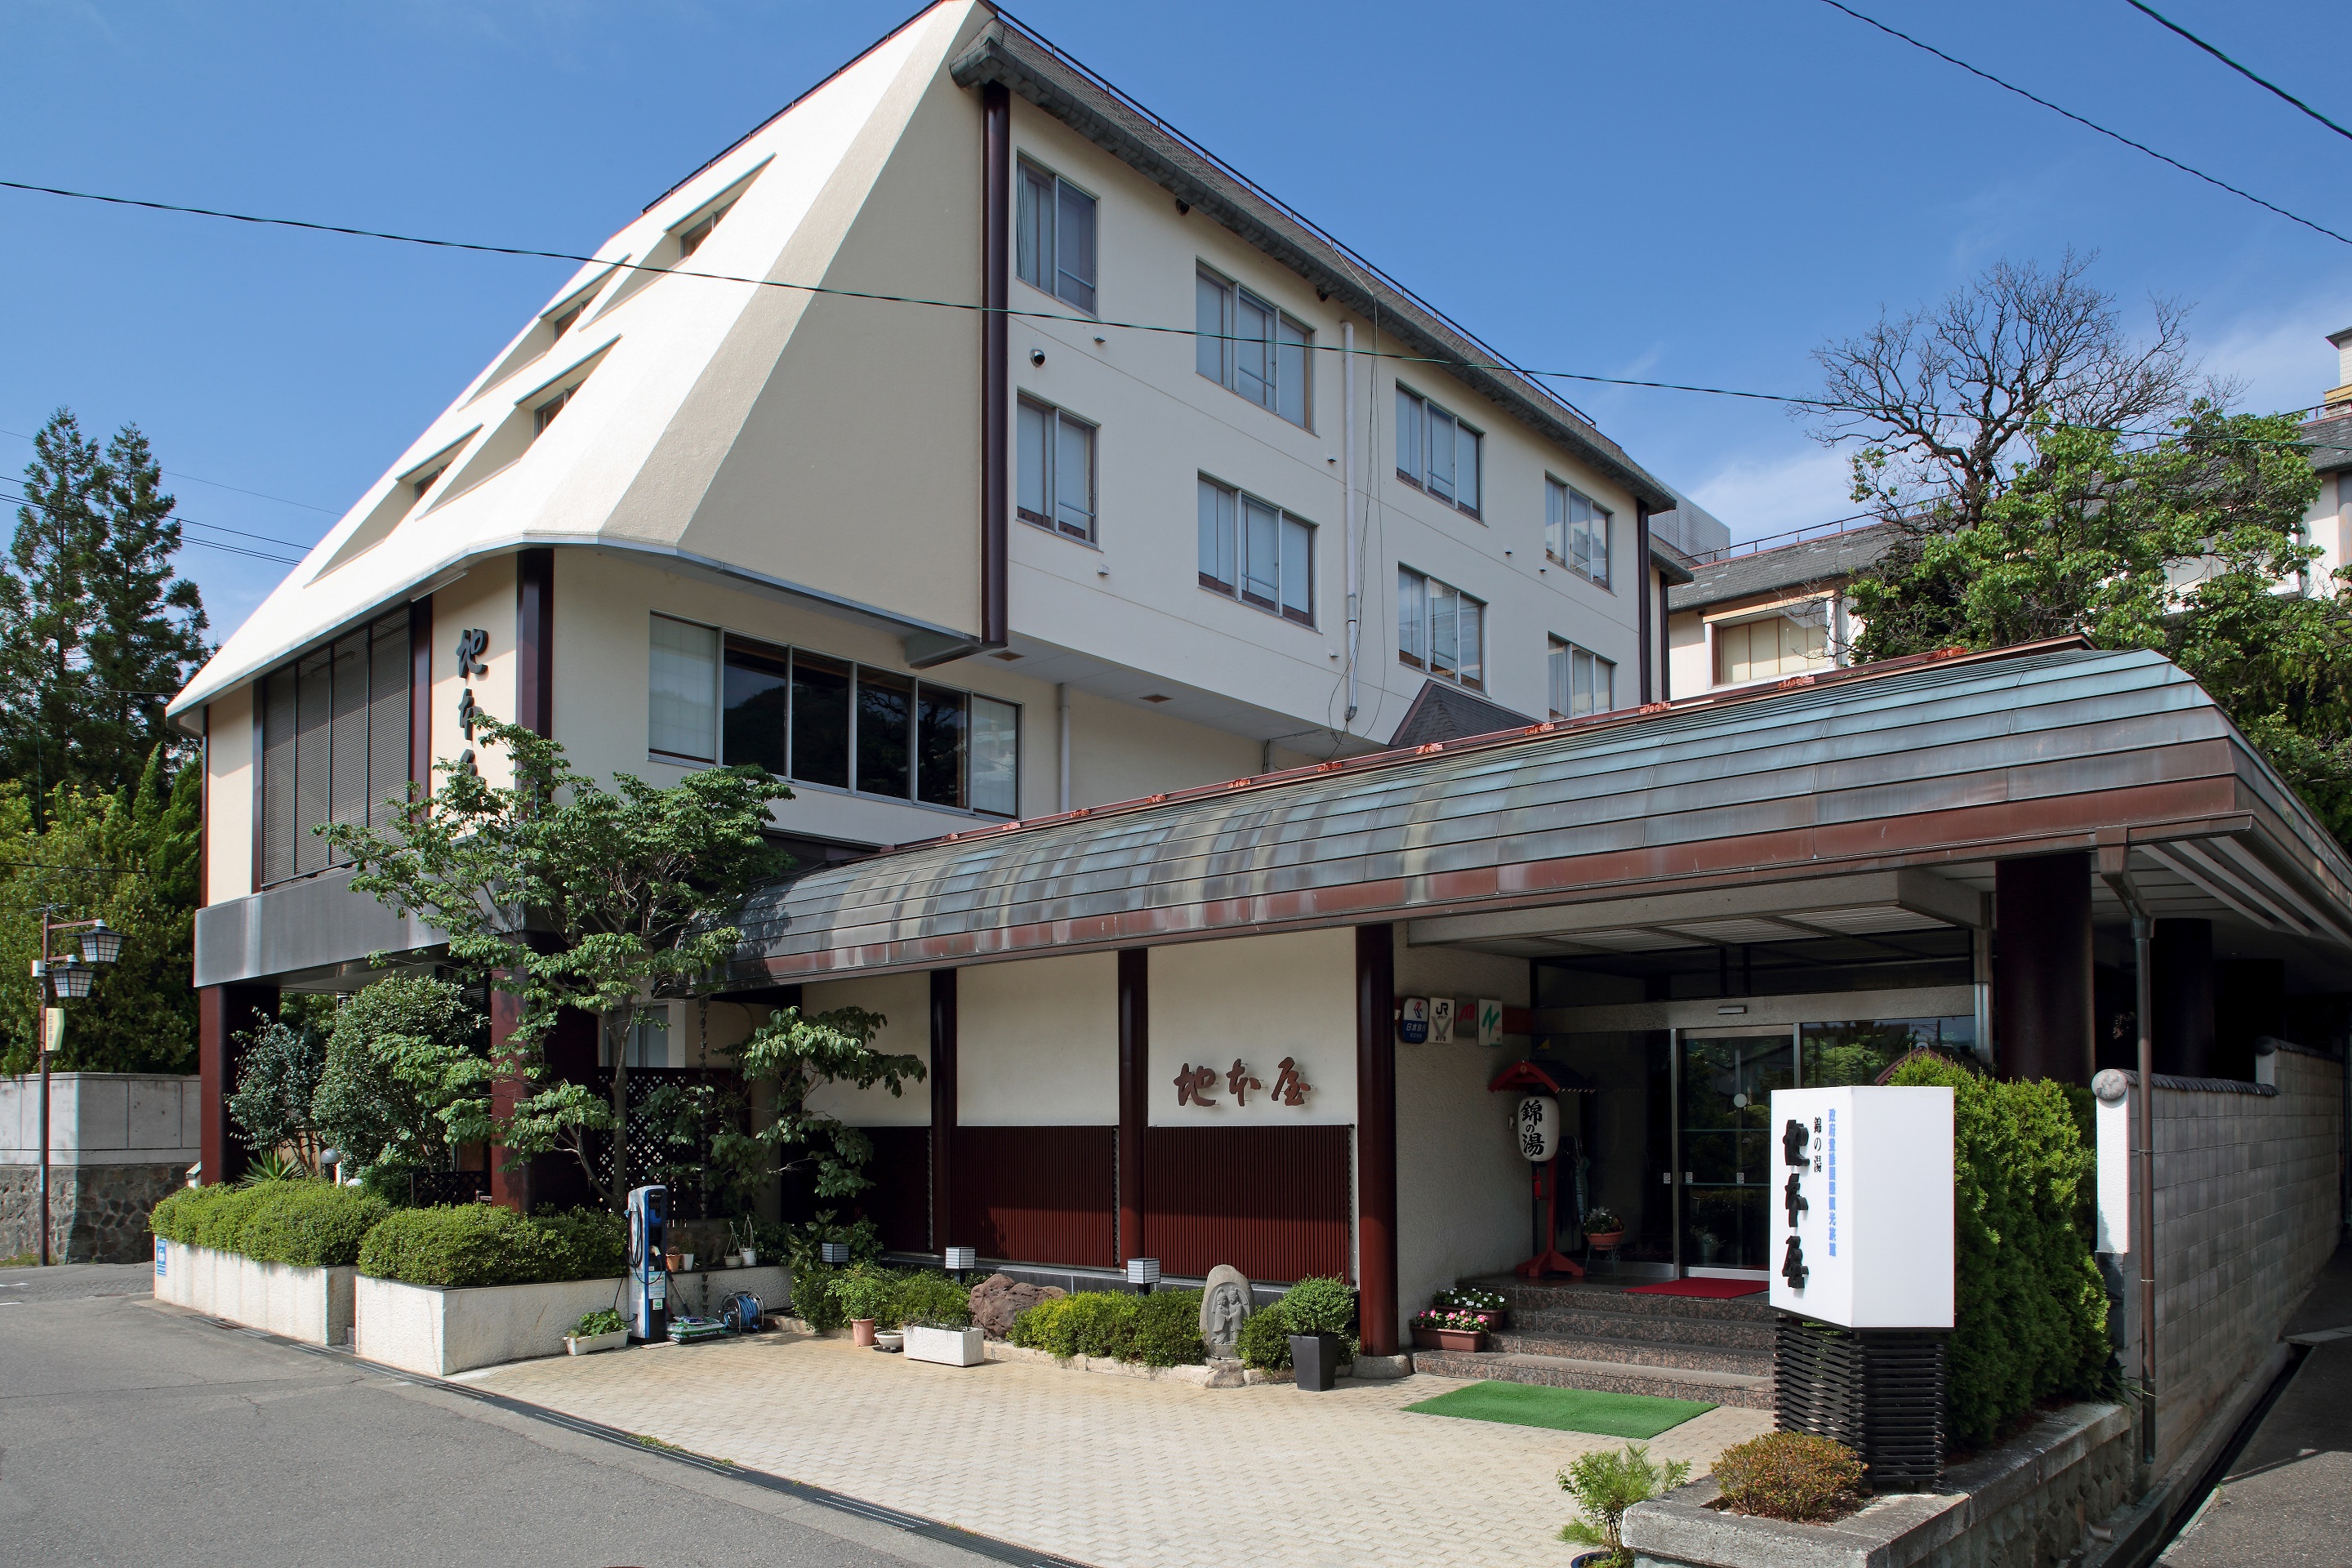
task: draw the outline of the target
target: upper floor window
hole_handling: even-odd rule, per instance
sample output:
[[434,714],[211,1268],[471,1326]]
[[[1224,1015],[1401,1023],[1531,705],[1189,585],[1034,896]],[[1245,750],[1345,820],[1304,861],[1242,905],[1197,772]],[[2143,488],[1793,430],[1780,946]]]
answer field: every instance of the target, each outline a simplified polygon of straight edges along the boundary
[[1024,159],[1020,163],[1015,220],[1016,274],[1024,280],[1090,314],[1097,309],[1097,198]]
[[1716,683],[1727,685],[1791,676],[1832,664],[1825,623],[1817,611],[1814,616],[1803,618],[1788,614],[1774,614],[1738,622],[1719,622],[1714,626]]
[[1262,500],[1202,476],[1198,482],[1199,584],[1303,625],[1314,625],[1314,525]]
[[680,260],[690,258],[705,242],[735,205],[734,200],[730,199],[679,231]]
[[410,773],[410,641],[404,609],[322,647],[267,675],[258,692],[261,752],[261,840],[254,854],[259,886],[266,886],[345,862],[313,830],[331,821],[389,828],[398,803],[405,800]]
[[1611,512],[1572,487],[1547,477],[1546,552],[1553,559],[1605,588],[1610,583]]
[[566,387],[535,407],[533,413],[534,437],[549,427],[578,390],[578,384]]
[[1475,517],[1480,515],[1483,435],[1438,405],[1398,384],[1397,389],[1397,474],[1402,479]]
[[1310,330],[1241,286],[1202,268],[1196,275],[1196,365],[1200,374],[1304,428],[1310,424]]
[[1549,641],[1549,717],[1558,720],[1606,711],[1613,708],[1614,662],[1553,636]]
[[1471,688],[1483,689],[1483,634],[1486,603],[1447,584],[1407,567],[1399,566],[1399,650],[1401,663]]
[[1055,407],[1024,395],[1019,400],[1016,510],[1024,520],[1092,543],[1096,536],[1096,426]]
[[754,765],[797,782],[1002,816],[1017,815],[1019,709],[1011,703],[827,656],[720,633],[715,628],[656,615],[653,616],[649,743],[656,752],[687,760]]

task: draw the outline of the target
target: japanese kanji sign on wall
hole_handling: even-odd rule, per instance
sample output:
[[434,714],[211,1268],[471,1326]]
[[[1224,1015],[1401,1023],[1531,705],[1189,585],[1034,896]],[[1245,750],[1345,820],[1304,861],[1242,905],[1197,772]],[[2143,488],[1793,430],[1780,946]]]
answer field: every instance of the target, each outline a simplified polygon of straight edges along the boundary
[[1771,1092],[1770,1303],[1778,1309],[1851,1328],[1949,1329],[1954,1321],[1953,1094],[1948,1088],[1853,1086]]
[[1273,1104],[1302,1108],[1315,1087],[1307,1080],[1294,1058],[1286,1056],[1276,1064],[1274,1083],[1270,1090],[1243,1059],[1237,1058],[1223,1072],[1210,1065],[1184,1063],[1173,1081],[1177,1105],[1213,1109],[1220,1104],[1220,1094],[1229,1096],[1236,1106],[1246,1107],[1254,1094]]

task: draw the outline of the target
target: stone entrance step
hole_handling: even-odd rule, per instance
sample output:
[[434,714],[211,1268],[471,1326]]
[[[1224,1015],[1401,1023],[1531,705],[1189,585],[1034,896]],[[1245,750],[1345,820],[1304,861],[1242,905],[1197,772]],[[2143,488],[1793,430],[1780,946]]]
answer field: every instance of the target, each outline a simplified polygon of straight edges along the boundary
[[1749,1373],[1643,1365],[1625,1362],[1507,1352],[1460,1352],[1423,1350],[1414,1353],[1415,1371],[1448,1377],[1507,1381],[1559,1387],[1651,1395],[1767,1410],[1773,1408],[1772,1379]]
[[1415,1366],[1433,1373],[1691,1399],[1763,1409],[1773,1407],[1772,1352],[1774,1317],[1765,1296],[1714,1299],[1626,1294],[1622,1283],[1584,1280],[1530,1282],[1505,1276],[1472,1282],[1501,1292],[1509,1306],[1509,1327],[1490,1336],[1490,1350],[1481,1352],[1417,1352]]

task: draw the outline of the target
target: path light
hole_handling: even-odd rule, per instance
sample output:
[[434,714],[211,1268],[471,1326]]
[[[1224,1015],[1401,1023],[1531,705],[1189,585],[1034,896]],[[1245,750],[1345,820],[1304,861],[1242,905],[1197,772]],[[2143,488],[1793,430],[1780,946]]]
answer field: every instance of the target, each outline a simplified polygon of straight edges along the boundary
[[56,962],[49,966],[49,978],[54,994],[60,1000],[79,1000],[89,995],[93,975],[90,966],[68,957]]
[[122,933],[109,927],[100,919],[81,935],[79,946],[83,963],[95,965],[111,964],[118,960],[123,939]]
[[1148,1295],[1161,1279],[1161,1267],[1159,1259],[1148,1258],[1135,1258],[1128,1260],[1126,1266],[1126,1276],[1129,1283],[1137,1288],[1138,1293]]
[[976,1248],[970,1247],[949,1247],[943,1250],[943,1260],[946,1270],[961,1278],[966,1272],[976,1267]]
[[849,1248],[846,1243],[827,1241],[820,1243],[820,1257],[823,1263],[829,1266],[845,1265],[849,1260]]

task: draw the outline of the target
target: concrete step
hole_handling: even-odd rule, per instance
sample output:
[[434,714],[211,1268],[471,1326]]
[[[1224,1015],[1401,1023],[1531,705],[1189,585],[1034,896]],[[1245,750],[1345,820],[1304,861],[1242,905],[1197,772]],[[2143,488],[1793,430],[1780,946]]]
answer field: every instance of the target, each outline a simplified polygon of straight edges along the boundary
[[1617,1361],[1513,1352],[1458,1352],[1423,1350],[1414,1352],[1415,1370],[1434,1375],[1517,1383],[1692,1400],[1764,1410],[1774,1408],[1771,1377],[1733,1372],[1687,1368],[1659,1368]]
[[1711,1348],[1759,1351],[1769,1353],[1773,1346],[1776,1328],[1772,1321],[1612,1310],[1601,1304],[1572,1306],[1530,1306],[1511,1312],[1507,1331],[1535,1334],[1634,1339]]
[[1685,1371],[1697,1370],[1767,1377],[1772,1373],[1773,1357],[1769,1350],[1701,1345],[1608,1336],[1593,1336],[1521,1331],[1516,1328],[1490,1335],[1489,1342],[1495,1352]]
[[1775,1318],[1767,1293],[1761,1291],[1743,1297],[1721,1299],[1628,1293],[1623,1282],[1550,1281],[1535,1282],[1490,1277],[1467,1282],[1501,1292],[1514,1313],[1559,1310],[1596,1311],[1698,1321],[1771,1324]]

